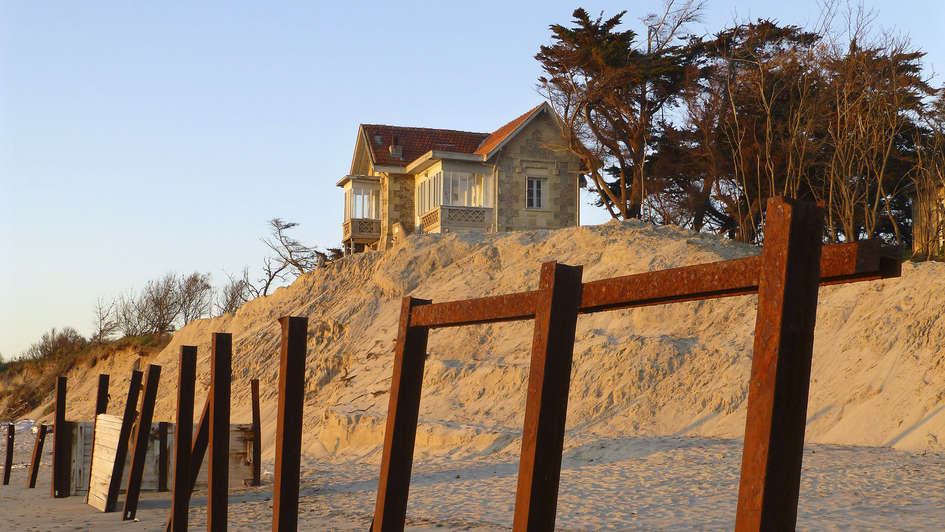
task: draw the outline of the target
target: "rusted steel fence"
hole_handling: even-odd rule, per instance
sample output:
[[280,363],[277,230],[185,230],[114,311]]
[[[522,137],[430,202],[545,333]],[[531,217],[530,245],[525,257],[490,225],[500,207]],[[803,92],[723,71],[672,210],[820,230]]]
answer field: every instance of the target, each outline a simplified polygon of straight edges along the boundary
[[[899,261],[874,241],[822,246],[823,211],[813,204],[776,198],[768,201],[764,247],[760,256],[598,280],[582,283],[582,267],[549,262],[542,265],[537,291],[439,303],[405,296],[402,301],[378,489],[372,531],[403,531],[413,462],[427,343],[431,329],[530,319],[534,324],[513,527],[516,532],[554,530],[576,325],[579,314],[750,294],[759,294],[736,522],[736,531],[793,530],[796,517],[818,291],[818,286],[899,276]],[[210,392],[191,440],[196,370],[196,347],[182,346],[180,358],[172,510],[166,530],[186,530],[189,499],[209,447],[208,530],[226,529],[227,508],[232,336],[215,332],[212,343]],[[282,337],[273,495],[273,530],[297,529],[300,454],[307,328],[305,317],[281,317]],[[160,368],[150,367],[137,435],[124,517],[134,516],[141,465],[152,414]],[[65,377],[58,380],[54,431],[53,496],[68,495],[68,447],[69,425],[65,420]],[[114,510],[123,466],[143,374],[135,370],[130,383],[115,463],[109,486],[106,511]],[[253,419],[253,484],[259,485],[260,432],[259,383],[251,380]],[[40,426],[30,478],[33,486],[46,429]],[[97,413],[107,405],[107,375],[99,386]]]
[[396,346],[382,461],[372,531],[398,531],[404,528],[417,425],[426,347],[430,329],[517,320],[535,320],[513,527],[515,531],[540,531],[554,528],[576,315],[610,310],[758,293],[759,297],[736,528],[743,531],[793,529],[795,524],[815,321],[818,285],[898,277],[900,268],[898,257],[887,255],[876,240],[822,247],[823,213],[819,206],[775,197],[768,202],[764,250],[759,256],[581,283],[581,269],[551,262],[543,265],[537,291],[441,303],[407,297],[403,301]]

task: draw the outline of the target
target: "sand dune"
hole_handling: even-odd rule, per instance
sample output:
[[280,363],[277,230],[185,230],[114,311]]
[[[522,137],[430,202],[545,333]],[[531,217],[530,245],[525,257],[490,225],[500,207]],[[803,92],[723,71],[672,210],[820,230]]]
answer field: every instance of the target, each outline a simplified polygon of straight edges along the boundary
[[[198,401],[202,402],[209,383],[208,354],[212,331],[234,334],[233,422],[249,422],[249,378],[262,380],[263,460],[272,464],[281,315],[309,317],[303,457],[302,526],[314,529],[362,529],[370,522],[387,405],[400,296],[411,295],[441,301],[535,289],[541,261],[583,264],[586,280],[747,256],[759,249],[675,228],[613,222],[602,226],[472,237],[458,234],[415,236],[388,252],[354,255],[245,305],[237,314],[194,322],[176,333],[169,346],[150,360],[117,355],[90,368],[78,368],[69,375],[68,419],[91,419],[97,373],[111,373],[111,412],[120,412],[131,369],[152,362],[164,366],[155,420],[173,420],[177,356],[180,345],[199,345]],[[563,529],[628,528],[730,528],[734,510],[755,315],[755,297],[740,297],[602,313],[579,318],[573,368],[558,523]],[[821,288],[799,518],[799,528],[935,528],[945,515],[939,478],[945,441],[945,263],[904,264],[902,278]],[[529,322],[432,331],[428,351],[408,523],[418,529],[496,530],[510,525],[531,337]],[[271,491],[266,486],[231,494],[234,528],[267,528]],[[164,517],[160,508],[140,514],[158,528]],[[191,517],[196,527],[202,518],[199,493]],[[35,417],[48,410],[48,401],[31,414]]]

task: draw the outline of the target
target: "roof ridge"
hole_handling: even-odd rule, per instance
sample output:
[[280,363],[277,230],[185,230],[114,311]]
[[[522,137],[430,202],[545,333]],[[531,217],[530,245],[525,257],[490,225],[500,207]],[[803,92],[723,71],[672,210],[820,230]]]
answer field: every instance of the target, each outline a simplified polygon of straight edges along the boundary
[[415,130],[432,131],[456,133],[483,135],[490,135],[490,132],[480,132],[472,131],[441,128],[435,128],[415,126],[402,126],[386,124],[367,124],[363,123],[359,126],[366,127],[378,127],[395,128],[409,130]]
[[542,102],[509,122],[503,125],[490,134],[487,138],[483,140],[477,148],[474,153],[481,155],[487,155],[498,146],[539,110],[545,106],[547,102]]

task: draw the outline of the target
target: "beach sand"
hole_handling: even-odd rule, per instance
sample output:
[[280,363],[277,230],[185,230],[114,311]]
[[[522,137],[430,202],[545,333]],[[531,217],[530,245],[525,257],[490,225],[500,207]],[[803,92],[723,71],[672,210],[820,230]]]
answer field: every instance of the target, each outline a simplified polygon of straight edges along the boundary
[[[741,453],[740,440],[697,438],[625,438],[594,440],[567,450],[563,462],[557,519],[558,530],[730,530],[734,524]],[[798,517],[798,530],[940,530],[945,518],[945,453],[908,453],[887,448],[808,444],[805,449]],[[514,455],[493,455],[476,459],[451,460],[442,458],[420,461],[414,466],[407,518],[408,530],[449,530],[498,531],[511,529],[518,463]],[[85,504],[83,497],[52,499],[49,495],[51,450],[47,447],[36,489],[25,489],[31,441],[25,430],[16,445],[15,464],[10,485],[0,487],[0,522],[6,530],[162,530],[170,509],[171,493],[143,492],[136,522],[122,522],[120,512],[104,514]],[[371,523],[377,486],[378,464],[362,462],[343,464],[304,461],[299,503],[299,530],[366,530]],[[272,515],[271,463],[266,463],[263,486],[229,492],[229,530],[270,530]],[[190,529],[206,528],[206,490],[197,490],[193,495],[190,516]]]

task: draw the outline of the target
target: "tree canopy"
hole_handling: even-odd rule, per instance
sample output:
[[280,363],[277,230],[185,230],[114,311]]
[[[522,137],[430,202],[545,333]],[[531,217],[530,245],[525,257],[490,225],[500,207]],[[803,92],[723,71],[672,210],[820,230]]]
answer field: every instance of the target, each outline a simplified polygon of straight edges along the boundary
[[551,43],[541,46],[536,58],[544,71],[538,85],[558,115],[565,132],[566,148],[580,157],[599,204],[617,219],[636,218],[718,233],[743,242],[760,243],[766,200],[778,194],[821,202],[827,211],[827,240],[836,242],[875,237],[908,245],[912,244],[913,204],[922,191],[943,187],[943,88],[931,87],[922,65],[923,53],[904,38],[873,31],[869,13],[853,11],[844,24],[845,32],[834,31],[829,8],[819,28],[811,30],[766,19],[737,23],[702,38],[685,34],[686,24],[697,19],[702,5],[667,1],[661,13],[643,17],[646,39],[622,25],[626,12],[593,18],[581,8],[574,11],[571,26],[551,24]]

